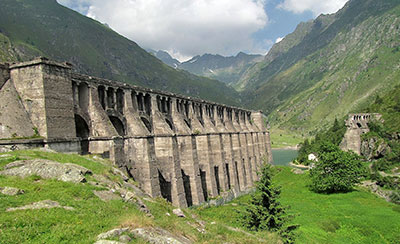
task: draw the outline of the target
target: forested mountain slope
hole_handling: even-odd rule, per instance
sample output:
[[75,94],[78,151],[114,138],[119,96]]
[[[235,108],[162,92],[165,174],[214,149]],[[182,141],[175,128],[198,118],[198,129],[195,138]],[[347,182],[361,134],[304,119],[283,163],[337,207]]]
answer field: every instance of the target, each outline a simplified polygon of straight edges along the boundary
[[261,109],[269,114],[270,122],[273,126],[297,131],[303,133],[316,131],[332,122],[335,117],[341,118],[346,114],[368,104],[376,95],[389,90],[395,85],[400,83],[400,2],[393,0],[350,0],[343,9],[332,15],[322,15],[312,22],[302,23],[293,34],[288,36],[274,47],[263,62],[256,65],[248,72],[243,91],[248,105],[252,107]]

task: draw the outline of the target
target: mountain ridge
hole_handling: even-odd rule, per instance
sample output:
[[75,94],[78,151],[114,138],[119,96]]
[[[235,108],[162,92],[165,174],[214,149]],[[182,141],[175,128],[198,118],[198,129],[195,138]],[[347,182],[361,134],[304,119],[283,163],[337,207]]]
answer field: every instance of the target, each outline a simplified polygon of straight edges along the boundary
[[[361,105],[367,103],[377,94],[384,92],[392,86],[398,83],[399,70],[397,66],[399,58],[397,48],[400,44],[397,37],[399,33],[400,5],[399,1],[371,1],[351,0],[340,10],[336,14],[328,15],[322,15],[304,27],[308,32],[303,37],[297,33],[291,33],[299,36],[296,44],[288,48],[271,60],[267,56],[265,60],[253,66],[249,71],[246,87],[243,92],[247,106],[262,110],[269,115],[269,120],[273,128],[281,128],[303,134],[312,134],[331,123],[335,117],[340,118],[350,112],[356,112]],[[278,45],[283,45],[288,40],[283,39]]]
[[206,53],[201,55],[197,55],[184,62],[181,62],[173,58],[168,52],[160,50],[156,51],[149,49],[147,50],[166,64],[176,69],[184,70],[196,75],[218,80],[232,86],[235,86],[242,76],[250,66],[262,60],[264,56],[255,54],[248,54],[241,52],[234,56],[224,56],[217,54],[212,54]]

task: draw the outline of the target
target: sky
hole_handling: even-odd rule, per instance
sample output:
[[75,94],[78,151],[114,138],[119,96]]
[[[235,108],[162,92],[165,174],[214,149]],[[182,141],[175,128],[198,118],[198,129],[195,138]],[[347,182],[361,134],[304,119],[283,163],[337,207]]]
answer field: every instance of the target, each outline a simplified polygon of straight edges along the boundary
[[297,25],[301,22],[313,19],[320,15],[333,13],[340,9],[349,0],[111,0],[56,0],[61,4],[107,25],[120,34],[139,44],[142,48],[166,51],[176,58],[181,61],[187,60],[196,55],[201,55],[207,53],[228,56],[235,55],[239,52],[265,55],[275,42],[279,42],[286,35],[294,31]]

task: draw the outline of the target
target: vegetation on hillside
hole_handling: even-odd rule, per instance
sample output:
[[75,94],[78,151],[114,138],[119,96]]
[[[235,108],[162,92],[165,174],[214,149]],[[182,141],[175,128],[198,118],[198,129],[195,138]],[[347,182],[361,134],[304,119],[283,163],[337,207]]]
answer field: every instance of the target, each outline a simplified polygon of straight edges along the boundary
[[[24,178],[0,175],[0,187],[14,187],[24,190],[24,194],[14,196],[0,195],[0,243],[16,244],[27,243],[95,243],[97,235],[115,228],[127,227],[134,228],[161,228],[179,236],[183,236],[195,243],[255,243],[271,242],[276,243],[280,241],[278,235],[265,232],[248,232],[242,229],[228,218],[222,219],[212,218],[200,211],[200,207],[192,209],[182,209],[187,218],[180,218],[172,213],[175,207],[162,198],[152,199],[145,197],[141,199],[147,206],[153,217],[147,215],[131,202],[121,200],[102,201],[92,192],[95,190],[100,191],[106,189],[101,185],[92,184],[98,179],[93,176],[86,176],[89,182],[83,183],[75,183],[58,181],[53,179],[46,179],[35,176]],[[111,162],[94,156],[85,156],[48,152],[35,150],[17,151],[6,153],[0,153],[0,170],[3,170],[5,165],[25,159],[45,159],[63,163],[70,163],[82,166],[112,182],[123,185],[123,180],[113,174]],[[21,210],[7,213],[8,208],[21,206],[43,200],[51,200],[59,202],[63,206],[73,207],[74,210],[69,211],[62,208],[27,210]],[[142,239],[136,237],[129,243],[148,243]],[[128,181],[132,184],[137,184],[131,180]],[[211,206],[208,210],[215,210]]]
[[398,67],[400,41],[398,37],[400,32],[400,2],[396,0],[351,0],[336,14],[320,16],[312,22],[302,24],[290,38],[282,40],[278,45],[287,47],[280,50],[273,58],[267,59],[253,67],[249,72],[243,91],[245,102],[251,107],[261,109],[269,115],[269,121],[273,129],[278,128],[306,136],[315,135],[320,129],[327,129],[334,119],[343,117],[350,112],[356,112],[367,104],[373,101],[376,94],[382,94],[400,82],[400,71]]
[[[369,123],[370,132],[367,133],[362,136],[363,144],[372,144],[368,142],[374,142],[372,150],[372,158],[373,162],[371,168],[371,179],[375,181],[382,187],[393,191],[391,197],[393,202],[400,203],[400,120],[400,85],[396,85],[393,89],[382,96],[377,96],[372,104],[367,107],[362,111],[367,112],[376,112],[382,114],[383,122],[379,121],[373,121]],[[380,148],[386,147],[387,151],[377,154],[376,151]]]
[[[400,176],[399,178],[400,169],[400,85],[396,85],[391,91],[385,93],[381,96],[376,96],[374,102],[359,111],[361,112],[376,113],[382,114],[382,120],[371,120],[368,124],[370,131],[361,136],[361,155],[363,161],[368,162],[372,161],[368,178],[384,189],[392,191],[391,196],[393,202],[400,203]],[[308,155],[312,153],[316,155],[319,161],[323,161],[324,169],[337,165],[329,159],[330,163],[323,159],[330,150],[325,145],[330,142],[333,145],[338,146],[342,140],[346,129],[345,125],[335,120],[333,126],[329,129],[325,131],[321,130],[311,142],[307,139],[301,145],[297,159],[297,162],[307,165],[314,163],[318,166],[320,164],[313,161],[308,160]],[[319,181],[330,181],[329,178],[320,171],[310,175],[317,179],[313,183],[313,187],[319,190],[323,188]],[[348,163],[356,159],[346,153],[336,150],[335,154],[342,158],[344,163]],[[357,168],[348,172],[356,175]],[[342,180],[336,182],[346,182]]]

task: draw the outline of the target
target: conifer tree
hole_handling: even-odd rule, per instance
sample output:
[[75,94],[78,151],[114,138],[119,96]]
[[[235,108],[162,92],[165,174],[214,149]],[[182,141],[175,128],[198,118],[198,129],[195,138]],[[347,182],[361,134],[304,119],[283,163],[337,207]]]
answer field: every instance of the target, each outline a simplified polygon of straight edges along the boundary
[[246,228],[257,231],[261,230],[278,231],[280,235],[284,238],[286,243],[290,243],[293,241],[294,237],[291,232],[299,226],[292,225],[288,227],[287,222],[293,217],[287,214],[287,207],[282,206],[279,200],[280,194],[281,193],[280,188],[273,185],[272,180],[273,173],[271,164],[265,164],[260,171],[261,177],[257,184],[256,192],[252,196],[250,202],[242,216],[241,220]]

